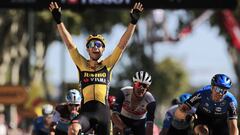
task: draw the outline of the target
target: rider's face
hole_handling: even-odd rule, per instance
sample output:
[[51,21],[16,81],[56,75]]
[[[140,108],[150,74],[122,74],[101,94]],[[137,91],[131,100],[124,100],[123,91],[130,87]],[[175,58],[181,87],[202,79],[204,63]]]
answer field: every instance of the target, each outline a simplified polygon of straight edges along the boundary
[[145,93],[146,93],[149,87],[149,85],[138,82],[134,82],[133,91],[134,89],[134,94],[137,98],[141,98],[144,97]]
[[43,116],[45,124],[48,125],[50,125],[51,124],[53,119],[52,120],[53,115],[52,114],[50,115],[45,115]]
[[212,86],[212,98],[214,101],[218,101],[222,100],[222,99],[227,92],[227,89],[218,87],[219,86]]
[[78,111],[80,108],[81,107],[80,104],[68,104],[68,108],[70,112],[74,111]]
[[105,49],[105,48],[101,41],[95,40],[90,41],[87,45],[87,50],[91,59],[96,61],[97,60],[101,57],[103,52]]

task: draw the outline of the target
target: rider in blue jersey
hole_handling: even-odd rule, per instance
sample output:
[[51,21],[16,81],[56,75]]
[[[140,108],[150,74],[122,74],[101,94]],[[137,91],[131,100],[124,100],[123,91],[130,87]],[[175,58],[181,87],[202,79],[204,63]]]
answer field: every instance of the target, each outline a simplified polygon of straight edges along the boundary
[[211,85],[207,86],[204,87],[196,92],[182,105],[177,109],[175,113],[175,117],[180,120],[184,120],[186,117],[186,112],[191,108],[196,105],[196,112],[197,118],[194,122],[194,131],[196,135],[209,135],[207,134],[214,135],[238,135],[239,133],[237,123],[237,101],[236,99],[229,91],[232,85],[232,83],[229,77],[223,74],[218,74],[214,75],[211,81]]
[[50,127],[51,122],[52,124],[52,118],[54,110],[53,106],[50,104],[46,104],[44,105],[43,105],[42,109],[42,113],[43,115],[38,117],[34,120],[33,127],[32,135],[49,135],[50,131],[49,127]]
[[175,119],[174,114],[179,105],[183,104],[184,102],[192,96],[192,94],[188,93],[183,93],[177,98],[176,98],[179,103],[173,105],[166,111],[165,116],[163,123],[163,126],[159,135],[187,135],[191,134],[191,125],[195,111],[195,108],[193,108],[187,112],[188,115],[186,120],[182,121],[177,121],[179,120]]

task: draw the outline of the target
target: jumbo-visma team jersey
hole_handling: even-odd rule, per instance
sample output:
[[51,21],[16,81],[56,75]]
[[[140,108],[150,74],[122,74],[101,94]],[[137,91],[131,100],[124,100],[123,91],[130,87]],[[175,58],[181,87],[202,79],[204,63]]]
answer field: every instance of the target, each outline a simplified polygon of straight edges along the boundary
[[91,69],[88,63],[88,60],[83,57],[78,51],[77,48],[72,49],[69,51],[72,58],[78,69],[79,73],[79,79],[81,91],[83,95],[84,103],[84,104],[89,101],[94,100],[96,100],[104,104],[106,104],[108,93],[110,80],[111,80],[112,69],[115,64],[116,64],[122,53],[122,49],[118,47],[116,47],[111,55],[107,57],[107,58],[100,62],[99,61],[97,66],[96,64],[96,69]]
[[214,118],[223,119],[227,118],[228,119],[237,119],[237,101],[235,97],[229,92],[226,93],[223,98],[224,99],[219,102],[214,102],[211,97],[211,86],[209,85],[199,90],[192,95],[185,103],[186,104],[190,107],[195,106],[197,106],[197,114],[200,115],[210,116],[210,118]]

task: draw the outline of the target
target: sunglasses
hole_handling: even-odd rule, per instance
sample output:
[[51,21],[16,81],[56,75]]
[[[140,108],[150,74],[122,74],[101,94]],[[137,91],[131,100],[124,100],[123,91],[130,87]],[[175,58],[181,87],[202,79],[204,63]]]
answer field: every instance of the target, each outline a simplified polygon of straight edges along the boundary
[[71,107],[77,107],[81,105],[78,104],[67,104]]
[[134,85],[135,88],[144,88],[144,89],[148,88],[148,85],[143,83],[137,82],[135,82]]
[[214,87],[214,90],[218,93],[222,94],[223,95],[227,93],[227,89],[218,87],[216,87],[218,86]]
[[87,48],[91,48],[95,47],[99,48],[104,47],[104,45],[101,41],[95,40],[90,41],[87,45]]

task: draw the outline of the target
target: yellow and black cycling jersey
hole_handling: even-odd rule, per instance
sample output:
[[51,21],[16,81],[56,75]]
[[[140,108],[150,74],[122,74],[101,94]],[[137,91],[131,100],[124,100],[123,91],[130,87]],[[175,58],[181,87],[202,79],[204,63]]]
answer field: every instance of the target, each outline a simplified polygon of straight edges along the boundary
[[104,104],[106,104],[108,93],[110,80],[111,80],[112,69],[119,59],[122,53],[122,49],[118,47],[116,47],[111,55],[109,56],[105,59],[99,62],[98,63],[94,69],[89,66],[89,61],[80,54],[76,48],[69,50],[71,56],[74,62],[78,69],[79,74],[79,79],[81,91],[83,95],[83,98],[84,104],[89,101],[96,100]]

